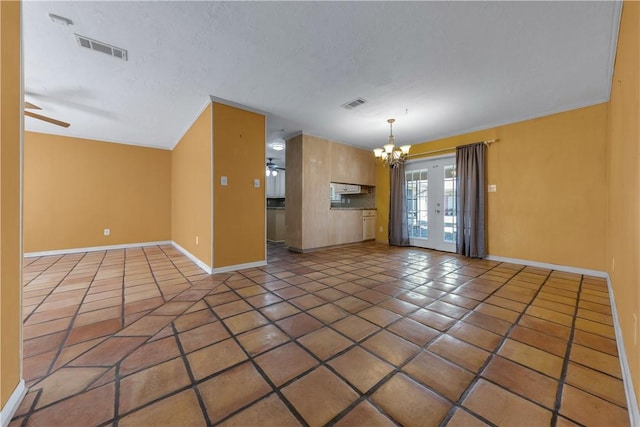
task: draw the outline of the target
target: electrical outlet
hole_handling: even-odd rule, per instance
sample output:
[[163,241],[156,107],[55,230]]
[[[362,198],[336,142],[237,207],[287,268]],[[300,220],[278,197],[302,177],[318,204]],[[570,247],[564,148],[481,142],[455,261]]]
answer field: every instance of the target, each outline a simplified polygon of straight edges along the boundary
[[221,181],[221,186],[227,186],[228,184],[228,177],[226,176],[221,176],[220,183]]
[[109,228],[105,228],[104,231],[104,236],[109,236],[110,234],[110,230]]
[[497,192],[497,188],[496,185],[488,185],[488,192]]

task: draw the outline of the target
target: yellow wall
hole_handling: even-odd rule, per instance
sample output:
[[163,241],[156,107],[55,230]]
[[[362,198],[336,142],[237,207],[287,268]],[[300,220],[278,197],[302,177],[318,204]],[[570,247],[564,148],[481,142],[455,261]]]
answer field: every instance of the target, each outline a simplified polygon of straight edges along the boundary
[[[265,137],[266,127],[265,116],[219,103],[213,102],[213,138],[214,160],[213,164],[214,202],[214,268],[218,268],[241,264],[258,262],[266,260],[265,249],[265,202]],[[227,176],[228,185],[221,186],[221,176]],[[254,179],[259,179],[260,183],[259,189],[254,187]]]
[[0,1],[0,213],[0,380],[0,408],[4,409],[5,405],[21,379],[21,351],[22,347],[21,294],[22,268],[20,210],[21,161],[20,157],[22,120],[21,99],[20,38],[20,2]]
[[640,43],[640,3],[625,0],[623,10],[609,107],[608,194],[608,228],[607,269],[610,275],[624,343],[637,396],[640,397],[640,356],[638,346],[634,339],[634,315],[638,315],[640,308],[639,293],[640,279],[640,166],[639,162],[640,148],[640,65],[639,61]]
[[[496,138],[501,141],[491,145],[487,151],[487,184],[496,184],[497,192],[487,194],[487,221],[488,251],[490,255],[605,271],[606,167],[604,160],[606,154],[607,104],[598,105],[413,146],[410,152],[417,153],[441,149]],[[377,191],[377,205],[380,219],[388,218],[388,191]],[[388,180],[388,171],[379,168],[379,183]],[[378,223],[386,228],[387,223]]]
[[212,219],[211,202],[212,198],[211,173],[211,161],[212,131],[211,122],[212,108],[209,104],[178,143],[171,153],[171,239],[207,265],[212,267]]
[[[171,230],[170,203],[171,152],[164,150],[29,132],[24,133],[24,253],[88,247],[170,240]],[[104,228],[110,228],[110,236],[104,236]]]

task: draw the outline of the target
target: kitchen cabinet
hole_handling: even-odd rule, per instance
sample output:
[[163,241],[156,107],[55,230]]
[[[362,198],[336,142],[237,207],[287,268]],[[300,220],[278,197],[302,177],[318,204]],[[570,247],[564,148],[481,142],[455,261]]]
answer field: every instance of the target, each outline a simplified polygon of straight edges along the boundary
[[329,245],[336,245],[359,242],[363,241],[362,226],[362,210],[356,209],[352,210],[346,209],[332,209],[330,213]]
[[371,150],[365,150],[341,144],[334,143],[330,145],[330,152],[331,172],[330,181],[335,182],[351,183],[368,186],[376,186],[376,169],[375,158]]
[[285,198],[285,171],[280,170],[276,176],[266,176],[266,192],[267,198]]
[[335,183],[331,183],[334,187],[334,192],[337,194],[358,194],[362,192],[362,189],[360,185],[349,184]]
[[267,240],[272,241],[281,241],[285,240],[285,225],[286,213],[285,209],[281,208],[267,208]]
[[376,212],[375,210],[362,210],[362,223],[363,235],[362,240],[371,240],[375,239]]

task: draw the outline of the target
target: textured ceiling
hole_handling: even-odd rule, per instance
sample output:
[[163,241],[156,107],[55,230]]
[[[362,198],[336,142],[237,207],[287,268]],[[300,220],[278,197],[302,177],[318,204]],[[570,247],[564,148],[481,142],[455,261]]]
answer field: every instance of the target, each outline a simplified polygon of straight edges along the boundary
[[[26,130],[172,149],[212,96],[268,113],[268,140],[304,132],[353,145],[370,148],[384,144],[388,131],[387,118],[396,118],[394,129],[397,144],[410,144],[608,101],[621,6],[621,2],[394,2],[39,2],[26,0],[23,4],[25,99],[44,108],[41,113],[72,123],[67,130],[26,117]],[[77,46],[75,33],[129,50],[128,62]],[[368,103],[348,112],[340,105],[359,96]],[[72,26],[57,25],[48,18],[50,12],[73,20]]]

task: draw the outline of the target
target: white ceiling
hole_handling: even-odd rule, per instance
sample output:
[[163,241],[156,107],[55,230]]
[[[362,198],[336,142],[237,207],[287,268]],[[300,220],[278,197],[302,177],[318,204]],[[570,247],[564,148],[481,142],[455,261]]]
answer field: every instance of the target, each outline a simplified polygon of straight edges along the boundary
[[[267,139],[293,136],[301,131],[369,149],[384,144],[388,131],[387,118],[396,118],[394,129],[397,144],[411,144],[608,101],[621,6],[619,1],[492,2],[96,2],[92,1],[44,2],[26,0],[23,4],[25,99],[44,108],[41,113],[72,123],[68,130],[26,117],[26,130],[171,149],[213,96],[268,113]],[[75,33],[129,50],[128,62],[77,46]],[[369,103],[347,112],[340,105],[359,96]],[[50,12],[73,20],[72,26],[57,25],[48,18]]]

